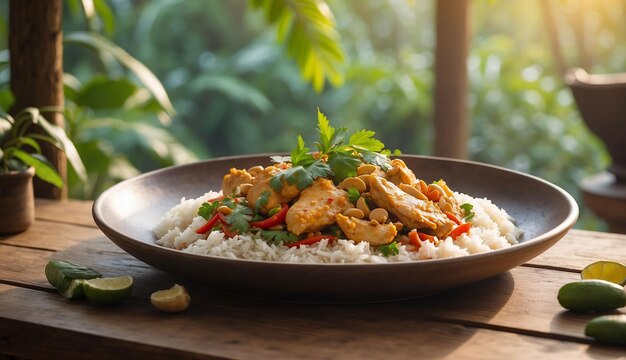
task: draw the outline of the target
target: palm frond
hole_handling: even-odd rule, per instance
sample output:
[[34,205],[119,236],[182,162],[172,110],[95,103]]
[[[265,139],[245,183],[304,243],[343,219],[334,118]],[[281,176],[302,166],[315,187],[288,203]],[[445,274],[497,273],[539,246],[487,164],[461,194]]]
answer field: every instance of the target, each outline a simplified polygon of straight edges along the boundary
[[318,92],[323,90],[326,79],[335,86],[342,85],[344,77],[340,67],[345,62],[345,56],[340,41],[340,36],[336,29],[333,17],[326,3],[320,0],[249,0],[253,8],[262,9],[268,22],[276,26],[278,41],[286,43],[287,53],[296,63],[304,80],[312,84],[313,88]]

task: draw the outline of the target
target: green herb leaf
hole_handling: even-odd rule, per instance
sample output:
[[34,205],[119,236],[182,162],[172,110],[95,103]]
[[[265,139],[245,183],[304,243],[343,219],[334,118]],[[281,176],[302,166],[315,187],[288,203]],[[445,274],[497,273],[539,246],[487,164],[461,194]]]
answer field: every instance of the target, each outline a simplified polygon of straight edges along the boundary
[[207,220],[213,216],[220,203],[219,201],[215,201],[211,202],[206,202],[202,203],[202,204],[198,211],[198,215],[203,217],[203,218]]
[[359,149],[359,152],[364,162],[378,166],[385,171],[389,170],[391,168],[390,164],[390,160],[387,156],[382,153],[378,153],[363,149]]
[[353,152],[332,151],[328,157],[327,163],[332,171],[335,175],[334,181],[337,183],[341,181],[346,178],[356,176],[358,167],[361,163],[361,160],[355,155],[351,153]]
[[253,212],[246,204],[236,203],[232,213],[226,216],[226,222],[230,225],[230,229],[237,232],[242,233],[248,232],[250,228],[250,222],[252,218]]
[[351,203],[355,205],[356,205],[356,203],[360,197],[360,193],[359,192],[355,187],[351,187],[347,192],[348,192],[348,197]]
[[474,205],[467,203],[465,203],[461,205],[460,208],[464,210],[464,215],[463,219],[464,221],[468,221],[474,217],[474,212],[472,212],[473,206]]
[[341,128],[337,130],[330,125],[329,121],[325,115],[318,109],[318,130],[320,138],[320,142],[317,142],[316,144],[320,153],[324,154],[328,154],[332,150],[339,146],[343,143],[343,137],[347,130],[346,128]]
[[255,203],[255,212],[259,212],[261,208],[263,208],[269,201],[270,195],[271,197],[271,192],[267,190],[266,190],[261,193],[259,197]]
[[395,241],[391,243],[386,245],[382,245],[378,247],[378,249],[382,254],[382,255],[386,257],[388,256],[397,255],[399,252],[399,247],[398,249],[397,244]]
[[331,170],[328,164],[325,163],[318,159],[309,165],[292,167],[282,171],[274,176],[270,181],[271,187],[276,191],[280,191],[283,185],[283,181],[291,185],[295,185],[299,190],[303,190],[311,185],[316,178],[320,177],[325,178],[334,176],[334,174]]
[[355,147],[375,152],[381,152],[384,148],[384,144],[380,141],[374,138],[375,132],[370,130],[360,130],[350,136],[349,140],[349,144]]
[[268,242],[276,245],[280,243],[290,243],[294,242],[298,240],[298,236],[288,231],[282,231],[264,230],[259,233],[263,239]]
[[291,160],[292,166],[304,165],[308,165],[315,161],[315,158],[309,153],[310,149],[305,146],[303,138],[298,134],[296,150],[295,148],[291,154]]

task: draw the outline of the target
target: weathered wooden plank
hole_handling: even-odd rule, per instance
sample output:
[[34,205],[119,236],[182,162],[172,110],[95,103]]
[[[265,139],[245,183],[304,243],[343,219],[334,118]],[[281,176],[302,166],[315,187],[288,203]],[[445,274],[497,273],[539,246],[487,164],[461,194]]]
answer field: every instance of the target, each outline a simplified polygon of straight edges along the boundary
[[527,263],[533,266],[552,267],[575,270],[579,271],[587,265],[598,260],[613,260],[626,262],[626,236],[622,234],[607,233],[578,230],[572,230],[567,235],[551,248],[547,251],[534,259]]
[[[393,309],[393,313],[428,319],[438,319],[476,326],[501,327],[524,333],[539,333],[582,338],[584,325],[595,315],[589,314],[575,314],[562,310],[556,299],[558,289],[564,284],[577,278],[575,273],[528,267],[519,267],[491,279],[426,298],[397,302],[391,304],[313,305],[284,304],[265,300],[256,300],[219,293],[152,268],[126,254],[99,251],[101,240],[95,239],[59,252],[42,251],[37,249],[8,246],[0,246],[0,257],[15,260],[0,264],[0,282],[51,289],[44,275],[44,267],[50,259],[61,259],[80,263],[93,268],[108,276],[131,275],[135,280],[134,297],[148,303],[149,295],[154,291],[170,287],[174,282],[188,286],[193,298],[208,306],[220,307],[226,312],[245,309],[249,314],[264,313],[284,320],[285,311],[299,313],[302,309],[338,313],[345,311],[361,315],[384,314]],[[36,306],[30,303],[27,307]]]
[[[320,358],[413,358],[424,355],[434,358],[496,359],[505,357],[546,358],[560,359],[575,356],[582,358],[614,357],[622,354],[621,350],[608,347],[592,347],[582,343],[553,340],[424,320],[411,314],[399,314],[395,307],[388,307],[386,312],[373,312],[365,315],[330,306],[293,306],[271,303],[267,311],[252,312],[245,308],[224,308],[208,303],[191,307],[187,312],[178,314],[161,314],[142,301],[130,301],[119,307],[97,307],[84,302],[68,302],[53,294],[0,284],[0,337],[3,341],[3,351],[21,356],[48,357],[50,353],[42,353],[42,349],[47,349],[56,356],[86,354],[95,359],[121,355],[131,350],[136,356],[157,354],[163,348],[164,354],[193,358],[202,355],[240,359],[279,358],[315,359]],[[36,303],[38,312],[23,306],[23,302]],[[38,347],[29,346],[34,338]],[[277,311],[282,311],[286,316],[277,316]],[[390,320],[387,314],[398,314]]]
[[102,251],[107,251],[124,252],[107,238],[103,234],[99,229],[84,226],[37,219],[27,231],[11,236],[0,236],[0,244],[46,249],[52,251],[60,251],[72,247],[78,246],[86,241],[90,241],[94,244],[96,239]]
[[52,200],[40,198],[36,198],[35,205],[36,219],[46,220],[96,227],[95,223],[92,216],[91,210],[93,202],[89,201],[69,200]]

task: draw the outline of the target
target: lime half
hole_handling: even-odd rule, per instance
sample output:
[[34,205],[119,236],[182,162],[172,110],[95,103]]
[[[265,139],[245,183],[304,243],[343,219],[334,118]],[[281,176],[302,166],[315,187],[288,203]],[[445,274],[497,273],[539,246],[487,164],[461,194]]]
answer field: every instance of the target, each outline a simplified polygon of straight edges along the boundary
[[79,299],[84,297],[83,288],[83,284],[85,280],[81,279],[75,279],[70,281],[70,283],[67,289],[63,292],[61,292],[61,294],[64,298],[71,299]]
[[608,261],[597,261],[587,266],[581,271],[581,279],[592,279],[605,280],[622,286],[626,285],[626,265],[615,261]]
[[119,303],[127,298],[131,295],[133,284],[133,278],[130,276],[120,276],[122,277],[104,278],[98,278],[84,281],[83,286],[83,290],[85,297],[94,303],[101,305],[113,305]]
[[167,312],[177,312],[184,311],[189,305],[190,301],[190,297],[185,287],[175,284],[171,289],[156,291],[151,295],[150,300],[153,305],[159,310]]

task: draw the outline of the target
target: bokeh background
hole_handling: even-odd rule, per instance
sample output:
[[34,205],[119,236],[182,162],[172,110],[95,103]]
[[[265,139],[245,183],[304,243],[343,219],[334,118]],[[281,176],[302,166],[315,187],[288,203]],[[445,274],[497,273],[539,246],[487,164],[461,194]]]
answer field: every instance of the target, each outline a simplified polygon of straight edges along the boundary
[[[341,86],[326,85],[323,91],[315,91],[312,85],[302,79],[301,72],[261,10],[252,7],[253,0],[95,0],[91,13],[80,0],[64,1],[64,59],[67,128],[89,170],[90,182],[82,185],[70,175],[70,197],[92,199],[114,183],[157,168],[226,155],[290,151],[299,133],[308,141],[314,140],[318,106],[336,126],[373,129],[389,149],[401,149],[403,153],[432,155],[433,132],[434,1],[386,0],[326,1],[334,17],[345,59],[341,69],[345,78]],[[556,60],[558,55],[550,44],[544,1],[549,2],[559,41],[559,51],[567,68],[582,67],[591,73],[626,72],[626,0],[496,0],[472,2],[469,71],[469,107],[471,126],[468,158],[533,174],[559,185],[576,197],[583,211],[576,227],[603,230],[605,225],[584,209],[577,183],[585,176],[604,170],[610,161],[601,142],[588,131],[580,116]],[[0,2],[0,107],[7,109],[10,104],[7,43],[7,2]],[[166,90],[175,113],[151,96],[151,85],[141,79],[149,68]],[[105,39],[112,48],[103,47],[90,36]],[[119,59],[137,59],[145,68]]]

